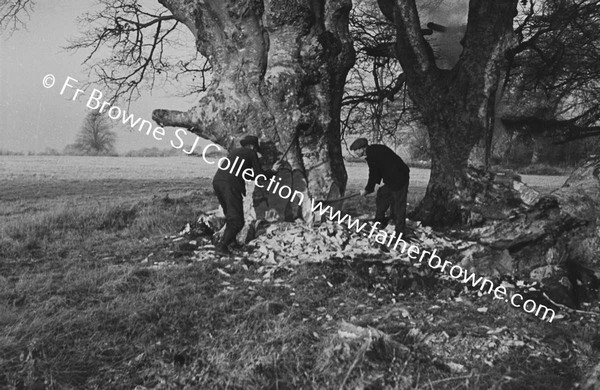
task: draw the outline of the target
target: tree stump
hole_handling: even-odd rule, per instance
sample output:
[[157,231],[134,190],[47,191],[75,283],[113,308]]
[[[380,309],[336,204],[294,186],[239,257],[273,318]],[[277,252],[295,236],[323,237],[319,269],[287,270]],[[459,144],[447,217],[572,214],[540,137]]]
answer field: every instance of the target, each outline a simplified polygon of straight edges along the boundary
[[[474,177],[470,188],[479,194],[471,200],[477,204],[470,211],[480,216],[471,219],[481,225],[470,232],[469,239],[477,241],[478,245],[458,254],[463,266],[480,275],[493,276],[510,272],[516,276],[529,278],[539,281],[550,298],[557,302],[577,308],[581,302],[598,298],[597,290],[600,276],[600,157],[594,156],[577,168],[562,187],[547,195],[541,196],[514,177],[491,190],[477,187],[503,182],[493,179],[487,184],[479,177]],[[500,201],[494,206],[494,200]]]

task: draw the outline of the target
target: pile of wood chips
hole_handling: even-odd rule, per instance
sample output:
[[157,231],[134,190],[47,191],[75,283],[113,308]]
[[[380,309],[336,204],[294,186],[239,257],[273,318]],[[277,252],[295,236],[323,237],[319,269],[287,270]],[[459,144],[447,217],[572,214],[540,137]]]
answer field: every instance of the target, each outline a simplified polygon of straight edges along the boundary
[[[303,263],[320,263],[335,258],[339,259],[371,261],[390,263],[398,261],[409,263],[411,259],[399,250],[387,252],[380,249],[380,244],[375,239],[376,233],[369,238],[370,227],[363,229],[364,234],[360,234],[344,225],[331,221],[326,221],[317,226],[312,228],[300,222],[279,222],[269,224],[259,232],[258,237],[249,242],[243,253],[236,256],[250,261],[260,266],[261,273],[270,274],[275,270],[282,269],[292,270],[296,266]],[[413,244],[423,249],[428,250],[450,248],[460,250],[475,243],[450,239],[434,231],[429,227],[422,227],[419,222],[408,222],[417,239]],[[214,258],[213,245],[206,245],[195,252],[195,260],[200,261]],[[395,227],[390,224],[385,230],[390,238]],[[401,244],[398,249],[402,248]]]
[[[391,264],[396,262],[411,263],[406,253],[399,252],[403,245],[398,245],[398,250],[383,251],[380,244],[375,239],[377,231],[369,238],[371,225],[366,226],[360,234],[344,225],[331,221],[326,221],[312,227],[301,221],[293,222],[271,222],[261,221],[257,230],[257,237],[249,242],[242,250],[234,250],[234,261],[252,262],[264,279],[271,277],[276,270],[292,270],[297,266],[304,263],[321,263],[331,259],[356,260]],[[212,232],[222,228],[224,222],[213,214],[208,214],[200,217],[197,222],[188,225],[176,235],[165,237],[181,246],[192,247],[191,256],[188,260],[195,261],[217,261],[221,258],[214,251]],[[423,227],[420,222],[406,221],[416,238],[412,243],[421,249],[431,252],[435,248],[438,253],[449,249],[451,253],[463,252],[468,249],[478,245],[474,242],[455,239],[434,231],[429,227]],[[391,224],[385,230],[390,238],[395,226]],[[426,263],[418,264],[412,259],[412,263],[418,267],[427,267]],[[159,266],[170,265],[165,263]]]

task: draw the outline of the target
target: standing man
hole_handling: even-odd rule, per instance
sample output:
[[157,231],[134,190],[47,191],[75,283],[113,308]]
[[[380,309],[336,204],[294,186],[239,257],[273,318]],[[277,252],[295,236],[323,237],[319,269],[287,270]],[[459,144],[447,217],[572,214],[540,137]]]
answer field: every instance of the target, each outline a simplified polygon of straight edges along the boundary
[[400,157],[387,146],[377,144],[369,145],[367,139],[363,138],[358,138],[351,144],[350,149],[359,157],[366,157],[369,169],[369,175],[368,182],[364,190],[361,191],[361,195],[365,196],[373,192],[376,184],[379,184],[383,178],[383,185],[378,190],[376,200],[376,210],[375,221],[380,223],[382,227],[386,227],[388,220],[385,215],[388,209],[391,208],[391,215],[395,220],[395,230],[397,237],[402,233],[406,237],[406,218],[407,196],[409,181],[409,168]]
[[[225,214],[226,225],[224,233],[220,241],[215,248],[218,253],[228,255],[231,253],[228,247],[230,243],[234,241],[237,234],[244,227],[243,198],[246,194],[245,183],[244,179],[226,170],[218,169],[213,179],[213,187],[219,202]],[[242,168],[237,171],[242,172],[248,168],[252,169],[254,173],[253,177],[262,174],[269,178],[273,176],[279,168],[280,163],[276,162],[273,166],[273,171],[269,172],[263,171],[259,162],[258,155],[260,148],[257,136],[248,135],[240,140],[241,148],[234,149],[228,156],[229,161],[234,161],[236,157],[243,161]]]

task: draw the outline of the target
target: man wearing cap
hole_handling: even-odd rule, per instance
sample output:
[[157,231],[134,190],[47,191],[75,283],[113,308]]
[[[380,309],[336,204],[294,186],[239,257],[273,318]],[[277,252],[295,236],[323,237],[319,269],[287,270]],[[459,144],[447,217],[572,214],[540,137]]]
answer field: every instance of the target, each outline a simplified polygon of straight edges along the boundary
[[361,195],[365,196],[373,192],[376,184],[380,184],[383,179],[383,186],[379,187],[376,199],[376,210],[375,221],[380,223],[382,227],[386,226],[388,221],[385,215],[388,209],[391,208],[391,215],[395,220],[395,229],[396,235],[405,234],[406,222],[406,216],[407,196],[409,181],[409,168],[399,156],[387,146],[377,144],[369,145],[367,139],[363,138],[358,138],[351,144],[350,149],[359,157],[366,157],[369,169],[369,177],[365,189],[361,191]]
[[[221,254],[231,254],[228,245],[234,241],[237,234],[244,227],[243,200],[243,196],[246,195],[245,182],[243,178],[227,170],[218,169],[213,179],[213,188],[225,215],[226,225],[224,233],[220,241],[216,246],[216,251]],[[263,171],[259,162],[258,153],[260,153],[260,148],[257,136],[248,135],[240,140],[241,147],[231,151],[227,157],[230,161],[234,161],[237,156],[242,163],[242,167],[237,172],[242,172],[249,168],[253,170],[255,177],[261,173],[269,178],[273,176],[279,168],[280,163],[276,162],[273,166],[270,172]]]

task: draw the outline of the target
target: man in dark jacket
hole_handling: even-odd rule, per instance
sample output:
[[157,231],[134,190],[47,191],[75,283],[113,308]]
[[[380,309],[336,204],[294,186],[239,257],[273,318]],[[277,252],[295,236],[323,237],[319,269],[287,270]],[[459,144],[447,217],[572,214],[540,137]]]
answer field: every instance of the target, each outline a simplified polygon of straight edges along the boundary
[[[216,251],[221,254],[232,254],[227,246],[234,241],[237,234],[244,227],[243,198],[246,194],[244,179],[240,175],[234,174],[234,170],[218,169],[213,179],[213,187],[219,202],[225,215],[226,225],[224,233],[220,241],[216,246]],[[258,154],[260,150],[257,136],[247,135],[240,142],[242,147],[232,150],[227,157],[232,162],[238,158],[242,163],[241,167],[236,172],[243,172],[250,167],[254,173],[253,177],[263,174],[268,178],[273,176],[280,166],[280,162],[274,163],[272,172],[263,171],[259,162]]]
[[359,157],[366,157],[369,168],[369,178],[365,189],[360,192],[363,197],[373,192],[376,184],[380,184],[382,179],[384,185],[378,189],[376,201],[376,210],[375,221],[380,223],[383,228],[387,225],[387,220],[385,215],[388,209],[391,208],[391,215],[395,220],[395,229],[396,235],[406,234],[406,216],[407,196],[409,181],[409,168],[400,157],[387,146],[375,144],[370,146],[366,138],[357,138],[349,148]]

